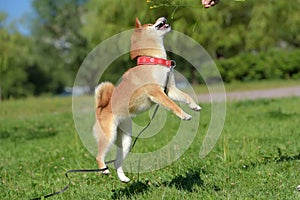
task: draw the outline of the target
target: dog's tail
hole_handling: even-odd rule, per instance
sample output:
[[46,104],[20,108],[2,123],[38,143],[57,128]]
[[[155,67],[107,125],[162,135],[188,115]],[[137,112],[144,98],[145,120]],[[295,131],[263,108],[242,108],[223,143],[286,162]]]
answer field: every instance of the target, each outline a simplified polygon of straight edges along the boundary
[[101,82],[95,89],[95,103],[96,109],[101,109],[105,107],[109,104],[114,88],[115,88],[113,84],[109,82]]

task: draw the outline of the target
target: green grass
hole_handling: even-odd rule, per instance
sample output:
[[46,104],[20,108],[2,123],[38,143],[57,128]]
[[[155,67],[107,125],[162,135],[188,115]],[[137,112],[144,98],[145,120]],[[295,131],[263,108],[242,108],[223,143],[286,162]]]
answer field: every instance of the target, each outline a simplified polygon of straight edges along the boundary
[[[243,82],[236,82],[228,83],[224,84],[226,92],[246,91],[253,90],[260,90],[278,88],[288,87],[299,86],[300,84],[300,80],[298,79],[289,79],[287,80],[263,80],[259,81]],[[194,89],[196,93],[208,93],[208,92],[207,88],[202,85],[196,85],[192,87]],[[212,84],[210,87],[215,91],[221,91],[222,87],[218,84]]]
[[[96,173],[70,174],[72,182],[68,191],[50,199],[215,199],[298,199],[300,195],[295,188],[300,182],[300,144],[299,140],[300,120],[299,98],[284,98],[279,99],[233,102],[227,103],[227,115],[224,130],[217,144],[211,153],[203,159],[199,159],[199,150],[210,119],[210,104],[202,104],[201,118],[198,133],[192,144],[182,157],[171,165],[157,171],[138,174],[134,173],[127,173],[132,180],[129,184],[121,183],[116,177],[116,173],[112,170],[111,176],[104,176]],[[71,109],[71,98],[42,98],[0,102],[0,199],[28,199],[51,193],[64,187],[68,182],[64,175],[65,171],[69,169],[93,168],[97,166],[94,158],[81,143],[74,127]],[[135,152],[144,151],[166,144],[172,139],[180,121],[170,113],[166,126],[161,133],[149,139],[139,139],[135,148]],[[147,123],[146,115],[142,115],[135,120],[143,125]],[[193,112],[183,108],[189,113]],[[189,134],[188,126],[186,134]]]

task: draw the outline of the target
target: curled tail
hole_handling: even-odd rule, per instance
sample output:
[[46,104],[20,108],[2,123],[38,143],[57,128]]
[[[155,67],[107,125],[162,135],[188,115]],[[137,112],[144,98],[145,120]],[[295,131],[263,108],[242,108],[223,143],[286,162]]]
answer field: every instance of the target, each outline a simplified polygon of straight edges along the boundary
[[95,89],[95,103],[96,109],[101,109],[107,106],[108,105],[112,95],[114,88],[115,88],[113,84],[109,82],[102,82],[104,83],[100,83]]

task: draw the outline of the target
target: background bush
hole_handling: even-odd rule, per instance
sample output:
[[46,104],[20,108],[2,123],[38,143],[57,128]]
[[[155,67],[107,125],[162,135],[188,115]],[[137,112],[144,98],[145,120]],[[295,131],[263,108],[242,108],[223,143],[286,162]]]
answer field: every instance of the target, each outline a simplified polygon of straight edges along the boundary
[[279,49],[276,49],[265,52],[255,53],[244,53],[230,58],[217,60],[216,63],[225,82],[240,81],[248,81],[270,79],[295,79],[300,78],[300,50],[296,50],[290,51]]

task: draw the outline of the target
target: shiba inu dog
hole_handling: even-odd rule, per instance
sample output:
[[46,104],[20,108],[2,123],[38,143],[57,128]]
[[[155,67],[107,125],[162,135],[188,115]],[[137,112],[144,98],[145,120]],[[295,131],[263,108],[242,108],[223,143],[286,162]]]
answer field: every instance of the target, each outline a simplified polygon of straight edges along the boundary
[[[105,158],[112,144],[116,143],[118,147],[116,160],[114,162],[118,177],[123,182],[128,182],[131,180],[123,173],[122,164],[127,155],[130,150],[131,144],[131,117],[147,110],[154,104],[158,104],[170,110],[182,120],[190,120],[191,116],[183,111],[174,101],[182,102],[188,104],[191,109],[199,112],[201,109],[190,96],[176,88],[174,76],[170,68],[173,62],[167,59],[166,51],[163,44],[163,36],[171,30],[170,25],[166,23],[166,19],[162,16],[153,24],[149,24],[141,25],[140,21],[136,17],[135,28],[131,38],[131,49],[130,54],[132,59],[137,59],[138,65],[130,69],[123,75],[120,83],[116,86],[109,82],[103,82],[98,85],[95,90],[95,109],[96,120],[93,129],[94,135],[97,141],[98,149],[98,154],[96,158],[99,169],[106,168]],[[106,169],[103,173],[108,174],[110,170]]]

